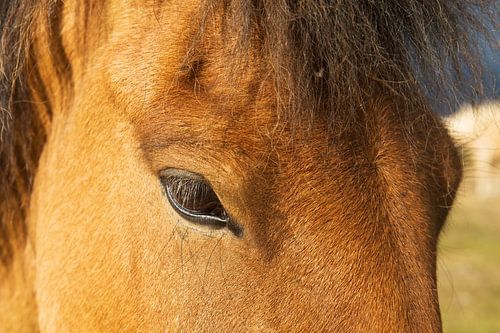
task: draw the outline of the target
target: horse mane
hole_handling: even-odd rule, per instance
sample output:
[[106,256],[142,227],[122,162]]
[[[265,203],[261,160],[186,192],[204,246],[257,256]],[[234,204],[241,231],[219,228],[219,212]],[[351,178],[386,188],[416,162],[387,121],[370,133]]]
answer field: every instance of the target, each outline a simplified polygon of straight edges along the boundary
[[[0,2],[0,43],[1,47],[0,62],[0,236],[0,268],[7,267],[11,261],[15,247],[24,243],[27,231],[26,218],[32,185],[38,162],[46,137],[45,128],[39,113],[33,107],[34,102],[33,90],[29,88],[29,84],[40,83],[40,79],[32,53],[33,35],[32,31],[38,3],[34,1],[13,0]],[[39,94],[41,98],[45,98],[45,90],[41,87]]]
[[[435,92],[436,99],[440,92],[458,87],[464,76],[477,72],[477,49],[470,37],[471,31],[488,32],[478,13],[488,13],[492,19],[499,11],[495,0],[437,0],[433,1],[411,0],[336,0],[206,0],[203,9],[205,18],[221,6],[225,12],[223,34],[230,38],[238,37],[234,51],[242,60],[247,54],[248,46],[261,48],[265,53],[274,72],[279,105],[285,105],[289,115],[323,116],[332,120],[340,109],[352,111],[364,105],[374,85],[385,87],[386,91],[402,97],[409,105],[427,107],[423,100],[424,90]],[[47,134],[40,116],[33,106],[33,85],[38,85],[36,90],[43,102],[46,98],[33,52],[35,18],[41,11],[46,18],[53,39],[60,38],[58,24],[63,1],[31,0],[11,0],[0,2],[0,125],[0,264],[8,265],[12,257],[15,244],[24,242],[26,235],[26,214],[38,162]],[[61,65],[61,75],[67,75],[68,68],[63,47],[52,49],[55,66]],[[423,88],[417,82],[425,82],[429,85]],[[478,79],[475,86],[481,88]]]
[[[353,112],[366,104],[374,86],[382,87],[387,93],[397,95],[407,102],[408,108],[420,108],[429,106],[428,96],[433,99],[441,98],[465,91],[466,95],[479,97],[482,93],[480,55],[480,49],[477,45],[478,36],[489,38],[488,28],[492,30],[491,22],[498,22],[499,5],[497,1],[485,0],[438,0],[434,1],[410,0],[338,0],[334,1],[324,0],[223,0],[222,5],[227,13],[225,21],[229,32],[239,34],[236,51],[243,56],[256,33],[261,36],[263,47],[275,72],[277,96],[284,95],[286,110],[294,116],[306,112],[310,117],[326,113],[326,117],[330,123],[339,111],[348,109]],[[213,0],[207,10],[215,8],[221,1]]]
[[25,219],[27,185],[31,182],[27,177],[30,172],[32,157],[24,163],[23,159],[29,156],[30,144],[20,139],[21,134],[32,129],[15,119],[30,112],[23,112],[15,102],[21,100],[28,100],[29,96],[25,86],[22,72],[28,39],[21,35],[26,28],[25,16],[20,16],[20,12],[27,11],[25,3],[21,1],[3,1],[0,5],[1,56],[0,63],[0,148],[0,263],[8,264],[12,256],[14,239],[26,233],[25,224],[21,222]]

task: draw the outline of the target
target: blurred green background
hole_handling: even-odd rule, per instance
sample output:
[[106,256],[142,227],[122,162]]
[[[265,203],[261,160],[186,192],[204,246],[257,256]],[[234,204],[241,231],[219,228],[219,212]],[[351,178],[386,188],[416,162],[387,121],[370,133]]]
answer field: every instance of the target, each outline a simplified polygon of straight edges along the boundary
[[444,333],[500,332],[500,197],[482,200],[466,197],[461,197],[454,208],[444,232],[441,236],[438,261],[438,275],[440,300]]
[[500,333],[500,195],[480,199],[472,191],[467,189],[467,180],[460,192],[444,231],[441,235],[438,254],[438,286],[444,333]]

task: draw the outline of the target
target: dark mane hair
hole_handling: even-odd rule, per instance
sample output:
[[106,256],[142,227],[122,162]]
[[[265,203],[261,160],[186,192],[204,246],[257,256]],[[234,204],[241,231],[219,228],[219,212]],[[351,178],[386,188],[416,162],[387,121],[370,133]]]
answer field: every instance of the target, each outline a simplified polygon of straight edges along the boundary
[[33,16],[34,6],[28,1],[2,1],[0,9],[0,40],[1,44],[0,65],[0,122],[1,126],[0,135],[0,264],[8,264],[11,259],[15,240],[20,240],[27,230],[24,222],[28,196],[36,162],[34,154],[35,146],[34,140],[39,136],[39,126],[33,115],[24,102],[30,100],[30,96],[26,82],[25,62],[29,52],[29,38],[26,34],[29,29],[30,21]]
[[[479,17],[478,13],[489,13],[493,21],[498,18],[498,3],[493,0],[437,0],[433,1],[413,0],[302,0],[206,0],[205,14],[223,8],[225,12],[225,34],[229,37],[239,36],[236,51],[242,59],[247,55],[247,47],[259,45],[268,57],[276,78],[276,86],[281,105],[286,105],[288,113],[324,114],[330,120],[340,108],[352,110],[362,107],[373,85],[386,87],[387,91],[403,97],[411,105],[425,107],[423,89],[416,83],[421,76],[429,83],[428,90],[438,92],[459,85],[461,76],[476,73],[477,51],[469,36],[470,31],[487,32]],[[43,121],[33,107],[34,89],[42,101],[46,100],[33,50],[34,22],[38,14],[45,18],[52,38],[58,46],[60,15],[63,1],[31,0],[10,0],[0,2],[0,220],[0,265],[7,265],[12,258],[14,244],[24,242],[27,228],[25,221],[32,185],[38,162],[46,137]],[[61,46],[50,49],[55,65],[68,61]],[[71,75],[67,62],[61,67],[60,76]],[[47,110],[50,116],[50,105],[45,102]]]
[[[25,221],[32,185],[38,162],[46,137],[45,128],[39,113],[33,109],[33,86],[38,85],[37,93],[41,99],[45,101],[45,90],[40,84],[41,80],[38,71],[32,52],[34,22],[37,9],[41,9],[43,4],[39,1],[33,0],[12,0],[0,2],[0,43],[1,47],[0,60],[0,236],[0,268],[9,264],[12,259],[15,244],[22,244],[25,240],[27,227]],[[53,5],[45,7],[49,9]]]
[[[475,89],[470,95],[481,95],[481,80],[480,51],[476,44],[478,36],[488,36],[489,22],[498,22],[499,1],[485,0],[437,0],[433,1],[411,0],[311,0],[307,1],[287,0],[222,0],[226,15],[227,30],[232,35],[236,31],[239,36],[237,51],[243,56],[256,31],[262,37],[264,50],[267,54],[275,71],[278,95],[286,95],[286,111],[293,114],[304,113],[311,115],[327,113],[327,118],[331,121],[339,110],[362,108],[373,86],[385,87],[386,93],[393,93],[403,98],[409,108],[428,107],[425,93],[433,98],[443,98],[451,93]],[[208,9],[215,8],[221,1],[212,0]]]

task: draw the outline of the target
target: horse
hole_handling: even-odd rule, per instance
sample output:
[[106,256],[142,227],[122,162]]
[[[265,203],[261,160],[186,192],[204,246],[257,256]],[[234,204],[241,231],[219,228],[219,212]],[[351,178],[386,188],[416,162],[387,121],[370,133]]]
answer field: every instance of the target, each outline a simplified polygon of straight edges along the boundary
[[461,165],[454,143],[440,120],[431,110],[426,92],[455,86],[451,78],[475,72],[477,67],[470,30],[487,33],[477,16],[483,12],[495,13],[491,1],[344,0],[201,0],[137,1],[13,0],[0,2],[0,77],[1,139],[0,162],[0,332],[441,332],[441,323],[436,284],[436,247],[461,178]]

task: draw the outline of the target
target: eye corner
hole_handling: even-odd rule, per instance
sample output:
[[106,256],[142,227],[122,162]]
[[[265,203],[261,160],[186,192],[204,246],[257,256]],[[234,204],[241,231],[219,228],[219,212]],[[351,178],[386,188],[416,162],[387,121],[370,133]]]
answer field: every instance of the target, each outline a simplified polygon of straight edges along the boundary
[[227,228],[233,235],[240,239],[242,239],[244,235],[244,230],[242,226],[234,222],[232,218],[229,217],[228,219]]

